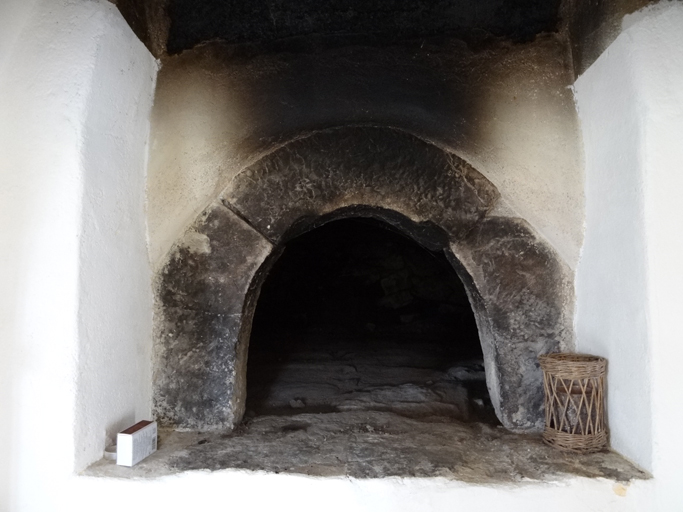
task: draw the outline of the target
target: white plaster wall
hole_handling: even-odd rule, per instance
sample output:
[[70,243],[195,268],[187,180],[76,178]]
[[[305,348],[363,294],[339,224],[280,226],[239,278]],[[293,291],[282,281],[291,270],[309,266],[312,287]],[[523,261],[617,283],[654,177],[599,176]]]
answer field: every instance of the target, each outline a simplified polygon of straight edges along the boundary
[[0,3],[0,18],[2,25],[2,29],[0,32],[0,76],[4,75],[6,62],[10,59],[14,45],[32,12],[37,0],[25,0],[21,1],[15,0],[6,0]]
[[0,88],[0,290],[0,378],[0,510],[49,510],[67,508],[71,495],[67,484],[73,472],[98,457],[107,431],[134,414],[149,413],[149,371],[146,367],[151,339],[151,306],[148,259],[145,252],[144,191],[145,145],[156,64],[113,6],[104,1],[40,0],[22,7],[21,1],[3,2],[3,10],[14,15],[0,18],[0,34],[14,34],[2,38]]
[[649,300],[647,304],[650,332],[650,352],[652,423],[652,471],[657,481],[657,504],[659,510],[683,510],[683,497],[680,487],[683,477],[683,448],[679,439],[679,428],[683,423],[683,387],[679,362],[683,359],[683,325],[681,321],[683,310],[683,212],[680,195],[683,190],[683,3],[662,2],[654,8],[634,17],[640,20],[626,31],[633,44],[632,60],[638,89],[645,109],[643,126],[644,140],[643,176]]
[[143,510],[185,511],[190,510],[248,510],[256,512],[453,512],[488,511],[524,512],[548,510],[555,512],[649,512],[653,510],[649,505],[651,482],[641,481],[625,486],[608,481],[579,478],[542,484],[527,482],[502,486],[477,485],[437,478],[428,479],[410,478],[364,479],[309,477],[297,475],[254,473],[227,470],[218,472],[199,471],[153,480],[110,480],[83,478],[73,486],[73,511],[85,511],[96,502],[98,511]]
[[655,477],[656,501],[647,510],[683,510],[683,498],[679,489],[683,477],[681,444],[678,439],[678,428],[682,423],[683,387],[680,382],[680,361],[683,354],[682,298],[683,218],[680,196],[683,186],[683,4],[664,2],[624,20],[627,28],[576,83],[576,96],[584,137],[586,168],[587,229],[584,249],[577,273],[577,348],[609,357],[608,397],[613,446],[649,470]]
[[576,276],[576,324],[577,350],[604,356],[609,359],[609,376],[608,413],[612,444],[617,450],[647,468],[651,468],[651,444],[649,334],[646,307],[648,295],[642,166],[643,136],[641,125],[644,110],[633,81],[633,69],[628,65],[629,51],[624,43],[629,37],[625,34],[611,46],[576,83],[575,90],[583,134],[586,163],[586,226],[585,241]]
[[103,29],[97,43],[82,141],[83,194],[80,245],[79,343],[75,441],[77,448],[76,468],[80,469],[101,458],[105,437],[112,443],[117,432],[142,419],[149,419],[151,412],[152,279],[147,250],[145,212],[146,161],[149,124],[157,67],[155,61],[113,7],[104,4],[102,19]]

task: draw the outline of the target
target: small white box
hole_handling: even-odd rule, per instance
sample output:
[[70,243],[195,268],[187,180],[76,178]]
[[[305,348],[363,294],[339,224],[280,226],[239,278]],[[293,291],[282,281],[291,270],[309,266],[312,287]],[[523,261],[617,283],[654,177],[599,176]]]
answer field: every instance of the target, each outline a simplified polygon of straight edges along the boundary
[[153,453],[157,450],[157,422],[143,420],[117,434],[117,465],[132,467]]

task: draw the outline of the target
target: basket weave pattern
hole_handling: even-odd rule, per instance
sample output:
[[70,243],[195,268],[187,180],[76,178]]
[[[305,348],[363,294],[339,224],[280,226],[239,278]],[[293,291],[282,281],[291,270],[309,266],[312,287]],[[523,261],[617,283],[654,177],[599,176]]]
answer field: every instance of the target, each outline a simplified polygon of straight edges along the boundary
[[561,353],[544,355],[539,357],[544,379],[545,401],[545,429],[542,437],[546,443],[561,450],[585,453],[599,451],[607,446],[607,433],[604,414],[604,395],[606,368],[606,360],[597,356]]

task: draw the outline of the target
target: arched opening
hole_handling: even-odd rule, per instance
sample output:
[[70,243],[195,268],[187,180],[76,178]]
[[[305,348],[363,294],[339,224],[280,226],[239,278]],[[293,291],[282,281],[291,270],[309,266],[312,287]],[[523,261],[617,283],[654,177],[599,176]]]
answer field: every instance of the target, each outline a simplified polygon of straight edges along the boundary
[[443,253],[428,250],[387,223],[369,218],[349,218],[330,222],[289,241],[282,255],[271,269],[262,287],[253,320],[248,355],[246,417],[346,411],[384,411],[414,418],[444,417],[464,421],[497,422],[486,386],[482,350],[472,309],[463,285]]
[[161,424],[183,429],[216,430],[235,427],[244,418],[247,386],[247,360],[253,316],[262,282],[287,241],[307,230],[343,217],[370,217],[383,220],[430,249],[445,252],[465,285],[476,319],[486,366],[486,381],[498,420],[512,431],[538,431],[543,426],[543,385],[537,355],[572,347],[573,290],[568,267],[523,218],[492,215],[499,197],[496,188],[467,162],[409,134],[392,129],[373,127],[340,127],[291,141],[237,174],[215,202],[208,206],[175,244],[157,278],[158,313],[155,317],[154,411]]

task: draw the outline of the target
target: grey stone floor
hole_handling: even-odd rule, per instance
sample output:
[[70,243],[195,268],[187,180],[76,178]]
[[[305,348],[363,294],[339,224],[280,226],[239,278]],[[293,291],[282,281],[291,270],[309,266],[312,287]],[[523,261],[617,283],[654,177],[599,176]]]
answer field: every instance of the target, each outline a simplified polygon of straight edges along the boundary
[[230,433],[160,432],[159,451],[133,468],[119,467],[112,461],[102,459],[86,470],[84,475],[125,478],[151,478],[193,470],[217,470],[235,468],[247,470],[325,476],[345,476],[357,478],[408,477],[441,477],[466,482],[484,484],[556,480],[566,476],[601,478],[622,482],[649,477],[619,455],[609,451],[588,455],[565,454],[543,444],[539,435],[514,434],[502,428],[478,422],[468,423],[442,417],[415,419],[384,411],[348,411],[316,414],[305,413],[287,416],[257,416]]
[[160,431],[159,451],[133,468],[120,467],[110,460],[100,460],[85,471],[85,475],[127,478],[151,478],[193,470],[238,469],[252,471],[361,478],[406,477],[442,477],[457,481],[486,484],[557,480],[565,476],[579,476],[625,482],[649,477],[618,454],[609,451],[588,455],[567,454],[544,445],[539,435],[514,434],[499,425],[488,397],[481,360],[457,361],[439,349],[439,344],[422,337],[420,343],[405,342],[396,336],[359,343],[352,338],[312,333],[310,338],[288,338],[287,351],[269,350],[250,352],[250,374],[246,420],[232,432],[188,432]]

